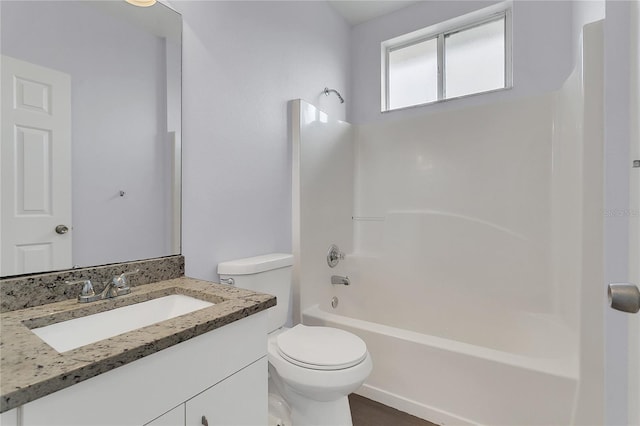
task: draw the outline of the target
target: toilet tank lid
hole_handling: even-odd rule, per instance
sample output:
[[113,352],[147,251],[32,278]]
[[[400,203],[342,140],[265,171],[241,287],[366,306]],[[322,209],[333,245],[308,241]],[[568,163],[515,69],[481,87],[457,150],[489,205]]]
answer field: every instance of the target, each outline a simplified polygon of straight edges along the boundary
[[293,266],[293,255],[281,253],[275,253],[258,256],[234,260],[223,262],[218,264],[217,273],[220,275],[240,275],[253,274],[289,266]]

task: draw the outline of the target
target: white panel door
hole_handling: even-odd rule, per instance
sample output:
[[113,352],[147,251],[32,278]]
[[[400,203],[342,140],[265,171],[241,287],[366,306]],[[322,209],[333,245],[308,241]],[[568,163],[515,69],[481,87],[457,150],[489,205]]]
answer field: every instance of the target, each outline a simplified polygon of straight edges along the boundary
[[[630,175],[630,215],[629,281],[640,286],[640,163],[640,117],[640,4],[637,0],[631,3],[631,118],[631,144],[630,153],[633,166]],[[629,425],[640,425],[640,313],[629,316]]]
[[[0,162],[2,180],[0,192],[0,241],[0,276],[70,268],[72,264],[71,254],[71,124],[70,75],[6,56],[1,56],[1,108],[2,124]],[[70,231],[65,233],[64,228],[56,229],[61,224]]]

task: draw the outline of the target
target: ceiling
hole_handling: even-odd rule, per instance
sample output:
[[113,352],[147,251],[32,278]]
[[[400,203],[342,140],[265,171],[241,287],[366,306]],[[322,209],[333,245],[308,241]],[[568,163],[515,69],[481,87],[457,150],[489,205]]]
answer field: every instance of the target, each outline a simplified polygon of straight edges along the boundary
[[356,25],[369,20],[388,14],[397,10],[421,1],[422,0],[382,0],[378,1],[362,0],[328,0],[331,5],[352,25]]

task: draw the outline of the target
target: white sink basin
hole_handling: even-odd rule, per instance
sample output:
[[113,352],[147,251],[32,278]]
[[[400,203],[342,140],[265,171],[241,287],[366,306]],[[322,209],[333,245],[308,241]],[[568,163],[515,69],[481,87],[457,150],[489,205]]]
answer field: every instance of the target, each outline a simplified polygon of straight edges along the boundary
[[30,330],[56,350],[61,353],[108,338],[191,312],[211,306],[213,303],[182,295],[171,295],[95,314],[62,322]]

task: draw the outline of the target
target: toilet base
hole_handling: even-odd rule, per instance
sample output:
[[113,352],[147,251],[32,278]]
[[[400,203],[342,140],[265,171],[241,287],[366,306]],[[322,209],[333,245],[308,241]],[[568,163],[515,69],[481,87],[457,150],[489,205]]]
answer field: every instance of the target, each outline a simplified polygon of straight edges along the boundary
[[276,391],[272,387],[271,379],[269,379],[270,390],[268,396],[268,409],[269,419],[268,426],[292,426],[293,424],[291,417],[291,409],[282,396]]
[[[284,426],[352,426],[352,420],[349,402],[347,396],[341,397],[332,401],[321,401],[313,400],[299,394],[286,385],[287,390],[283,389],[281,382],[276,383],[271,375],[269,379],[269,415],[275,417],[283,415],[283,408],[287,414],[283,418],[290,417],[290,423],[285,420]],[[285,399],[282,390],[286,395]]]
[[345,396],[333,401],[324,402],[312,400],[298,394],[289,393],[288,398],[292,409],[291,416],[293,426],[352,426],[352,420],[348,398]]

